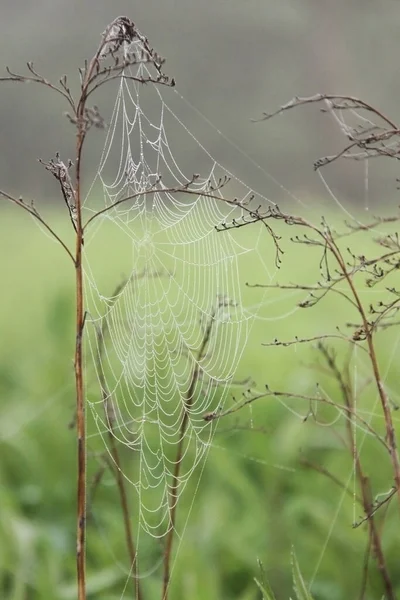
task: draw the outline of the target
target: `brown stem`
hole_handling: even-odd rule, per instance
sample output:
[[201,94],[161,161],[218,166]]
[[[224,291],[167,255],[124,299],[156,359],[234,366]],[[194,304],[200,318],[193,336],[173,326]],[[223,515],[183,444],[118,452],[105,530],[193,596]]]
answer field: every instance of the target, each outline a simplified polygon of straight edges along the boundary
[[268,387],[266,392],[246,397],[243,400],[236,403],[231,407],[223,411],[216,411],[205,413],[202,418],[206,421],[211,421],[219,419],[235,413],[247,406],[258,400],[273,397],[277,398],[282,397],[288,399],[306,400],[310,403],[319,403],[331,406],[346,414],[346,418],[354,417],[382,444],[387,451],[389,451],[387,443],[371,426],[368,422],[346,406],[341,405],[330,399],[324,396],[314,396],[292,393],[284,391],[270,390]]
[[327,240],[331,250],[344,274],[346,280],[356,303],[359,314],[360,314],[368,348],[369,356],[378,393],[383,411],[386,428],[386,439],[392,464],[395,483],[399,505],[400,507],[400,464],[398,455],[396,437],[390,407],[389,399],[384,388],[381,377],[373,339],[373,332],[370,326],[362,303],[351,276],[347,271],[346,264],[337,245],[328,233]]
[[184,448],[185,436],[189,418],[189,411],[193,403],[195,389],[200,373],[200,362],[204,355],[208,343],[210,339],[212,329],[214,322],[215,314],[213,313],[207,326],[200,349],[199,350],[193,370],[191,381],[184,405],[182,409],[183,415],[180,430],[180,437],[175,460],[175,466],[172,481],[169,503],[170,528],[167,534],[164,556],[164,570],[163,581],[162,600],[168,600],[168,591],[170,580],[170,566],[172,555],[172,549],[176,519],[176,511],[178,499],[179,477]]
[[62,89],[53,84],[35,71],[32,62],[28,62],[27,65],[28,69],[32,74],[34,76],[20,75],[22,74],[13,73],[7,66],[6,70],[9,76],[5,77],[0,77],[0,81],[8,81],[24,83],[29,82],[37,83],[43,85],[48,88],[53,90],[62,95],[67,101],[74,110],[74,102],[70,92],[63,84],[61,81]]
[[367,542],[366,550],[365,551],[362,571],[362,575],[360,587],[360,592],[358,600],[365,600],[365,597],[368,579],[369,566],[369,562],[371,554],[371,539],[369,538]]
[[[157,181],[148,188],[143,191],[133,193],[114,202],[93,214],[86,222],[83,228],[86,229],[91,222],[100,216],[112,210],[118,206],[129,201],[145,195],[155,194],[159,193],[167,194],[182,193],[210,198],[224,201],[225,203],[238,204],[238,201],[235,201],[227,199],[223,199],[219,196],[210,192],[194,190],[189,187],[191,183],[196,179],[194,178],[187,184],[185,184],[179,187],[159,188],[156,187]],[[220,189],[216,186],[215,190]]]
[[75,258],[76,278],[76,337],[75,360],[76,402],[76,411],[78,454],[77,505],[77,570],[78,600],[86,600],[86,571],[85,567],[86,549],[86,433],[85,410],[83,364],[83,356],[82,343],[84,323],[84,291],[82,259],[83,238],[81,192],[81,166],[82,152],[85,135],[82,118],[85,105],[84,91],[77,108],[77,119],[78,127],[76,148],[77,150],[75,184],[76,210],[76,254]]
[[[113,470],[117,483],[123,516],[126,542],[131,565],[134,569],[134,597],[138,600],[143,600],[143,596],[140,584],[138,556],[136,550],[132,534],[132,529],[128,503],[128,496],[126,490],[125,482],[122,471],[122,464],[114,434],[114,425],[115,417],[113,408],[111,402],[111,396],[107,384],[103,368],[103,357],[105,338],[108,329],[106,320],[104,320],[102,328],[98,331],[97,338],[98,342],[97,363],[97,369],[106,421],[107,421],[111,448],[111,455],[114,461]],[[113,297],[115,298],[126,283],[125,281],[114,290]]]
[[[67,115],[76,126],[76,159],[74,188],[70,188],[74,202],[70,202],[71,198],[64,195],[76,234],[75,255],[41,216],[35,207],[0,190],[0,195],[20,207],[41,223],[55,240],[62,246],[74,263],[76,283],[76,334],[74,364],[76,395],[77,457],[78,466],[77,481],[77,527],[76,550],[78,600],[86,600],[86,578],[85,565],[86,543],[86,482],[87,476],[86,453],[86,436],[83,355],[83,334],[85,321],[84,300],[84,286],[82,258],[84,227],[82,221],[81,175],[83,146],[89,127],[85,114],[88,96],[104,83],[104,79],[95,83],[98,78],[105,76],[109,81],[118,78],[124,78],[143,82],[152,81],[156,84],[174,85],[174,81],[167,78],[161,71],[161,64],[155,52],[148,45],[147,40],[134,29],[134,35],[139,37],[143,42],[145,50],[149,56],[148,62],[153,62],[159,76],[155,79],[147,78],[142,79],[124,75],[117,56],[113,67],[101,69],[100,61],[102,49],[107,44],[115,26],[121,18],[119,17],[110,24],[103,35],[103,39],[96,53],[89,63],[85,62],[85,67],[79,70],[81,77],[80,97],[76,104],[69,88],[66,75],[60,78],[60,87],[53,84],[36,72],[32,62],[26,63],[30,75],[26,76],[14,73],[7,68],[8,77],[0,77],[0,81],[31,82],[43,85],[55,91],[65,99],[72,109],[73,115]],[[116,474],[124,517],[128,548],[133,563],[136,556],[130,529],[128,505],[116,443],[110,428],[112,454],[116,467]],[[138,600],[142,599],[137,576],[136,595]],[[121,44],[119,31],[114,41],[118,42],[116,50]],[[46,167],[58,166],[50,163]]]
[[[369,478],[364,474],[354,435],[354,425],[351,418],[345,420],[349,442],[355,465],[356,474],[361,493],[363,507],[365,515],[370,515],[368,522],[369,536],[372,544],[373,552],[383,583],[388,600],[396,600],[396,597],[387,567],[382,546],[380,533],[377,528],[376,521],[372,512],[373,505],[371,497],[371,492]],[[350,414],[356,415],[354,408],[354,397],[352,388],[349,377],[344,378],[341,371],[338,367],[334,358],[321,343],[319,348],[339,385],[344,402]]]
[[307,97],[296,97],[272,113],[263,113],[263,117],[252,121],[257,122],[267,120],[284,112],[298,106],[313,103],[319,103],[326,100],[335,102],[340,101],[348,102],[356,107],[361,108],[378,116],[390,126],[394,129],[398,129],[395,123],[380,111],[368,103],[360,99],[360,98],[348,95],[328,94],[324,94],[318,93],[313,96]]
[[118,450],[112,430],[110,428],[109,435],[111,446],[111,452],[115,465],[115,474],[119,493],[124,522],[124,526],[126,542],[131,564],[134,568],[134,597],[138,600],[143,600],[143,596],[140,584],[138,555],[136,551],[134,541],[133,542],[132,530],[127,497],[124,478],[122,472],[121,462]]
[[189,411],[192,404],[195,385],[198,378],[199,369],[197,364],[194,369],[190,386],[183,410],[183,416],[180,431],[180,437],[176,455],[175,464],[170,495],[170,528],[167,534],[164,558],[164,568],[163,585],[162,600],[168,600],[168,590],[170,579],[170,565],[172,554],[172,547],[174,535],[174,529],[176,521],[176,511],[178,498],[179,476],[183,453],[185,438],[185,433],[187,428]]
[[62,246],[73,262],[76,262],[73,255],[67,246],[59,236],[55,232],[52,228],[41,216],[33,204],[28,204],[20,198],[16,198],[10,195],[2,190],[0,190],[0,196],[1,196],[15,204],[30,214],[34,218],[41,223],[55,240]]
[[86,434],[84,392],[83,363],[82,342],[84,323],[83,296],[83,277],[81,260],[82,258],[82,231],[80,221],[80,206],[78,212],[78,225],[76,251],[76,336],[75,359],[76,405],[77,438],[78,446],[77,512],[77,566],[78,600],[86,600],[85,565],[85,544],[86,522]]
[[78,448],[77,510],[77,572],[78,600],[86,600],[86,572],[85,568],[86,540],[86,433],[83,364],[82,342],[84,322],[84,291],[82,261],[83,235],[84,231],[82,220],[81,181],[82,152],[86,134],[84,115],[87,98],[87,91],[89,83],[97,58],[97,53],[92,60],[82,83],[81,94],[76,109],[77,137],[76,146],[75,187],[76,213],[76,254],[75,258],[76,278],[76,339],[75,362],[76,400],[77,407],[76,412]]
[[[77,128],[75,189],[77,218],[76,225],[76,256],[75,260],[76,274],[76,303],[77,307],[76,324],[75,377],[76,382],[77,418],[78,452],[78,471],[77,494],[78,498],[77,517],[77,566],[78,600],[86,600],[85,561],[86,505],[86,439],[83,370],[82,341],[83,328],[84,324],[82,255],[84,227],[82,220],[81,179],[82,153],[87,131],[85,123],[85,109],[90,90],[90,85],[97,76],[96,70],[99,65],[99,58],[107,37],[114,23],[113,21],[107,28],[103,40],[91,61],[81,72],[81,94],[75,110]],[[131,537],[128,507],[124,486],[120,486],[122,474],[117,461],[117,478],[124,515],[127,540],[129,551],[132,557],[136,557],[133,541]],[[140,600],[139,580],[136,576],[136,591],[138,600]]]

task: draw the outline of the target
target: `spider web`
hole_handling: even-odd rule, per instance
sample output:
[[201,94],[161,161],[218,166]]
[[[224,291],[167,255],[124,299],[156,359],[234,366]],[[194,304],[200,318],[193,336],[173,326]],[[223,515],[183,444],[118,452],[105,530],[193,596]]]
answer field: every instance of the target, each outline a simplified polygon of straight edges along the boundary
[[[105,211],[92,222],[85,235],[85,261],[87,324],[92,326],[87,341],[101,393],[88,393],[88,405],[111,460],[115,461],[110,448],[109,434],[123,448],[132,452],[131,466],[122,473],[137,492],[138,521],[142,530],[153,537],[164,537],[172,526],[171,509],[179,500],[189,480],[210,446],[215,426],[207,420],[207,414],[221,410],[228,391],[236,383],[234,379],[257,308],[245,301],[243,275],[247,265],[258,271],[267,268],[257,248],[258,238],[216,232],[216,226],[242,214],[238,203],[249,201],[254,193],[214,160],[167,104],[163,96],[174,92],[151,83],[147,85],[123,77],[120,82],[97,174],[84,203],[84,210],[89,218],[101,210]],[[145,79],[151,76],[150,66],[143,63],[126,68],[127,75]],[[180,165],[187,155],[201,166],[201,175],[195,175]],[[116,279],[115,290],[109,289],[109,278],[102,276],[106,265]],[[134,41],[134,51],[141,55],[141,39]],[[222,198],[237,199],[232,206]]]

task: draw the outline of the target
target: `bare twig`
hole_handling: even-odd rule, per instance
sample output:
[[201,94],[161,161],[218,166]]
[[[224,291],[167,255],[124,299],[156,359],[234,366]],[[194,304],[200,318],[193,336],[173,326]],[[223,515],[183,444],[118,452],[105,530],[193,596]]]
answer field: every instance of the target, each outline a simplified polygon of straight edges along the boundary
[[60,88],[36,72],[34,68],[33,62],[28,62],[27,67],[32,75],[24,75],[12,72],[7,66],[6,70],[9,76],[5,77],[0,77],[0,82],[6,82],[8,81],[18,83],[26,83],[31,82],[40,84],[56,92],[66,99],[71,108],[75,110],[75,104],[67,83],[67,79],[65,75],[60,79]]
[[333,103],[333,108],[335,108],[335,103],[340,102],[344,102],[338,107],[342,110],[345,108],[349,109],[362,108],[369,112],[378,116],[389,126],[394,129],[398,129],[395,123],[381,112],[370,104],[354,96],[349,95],[327,94],[318,93],[312,96],[306,97],[295,97],[277,110],[271,113],[263,113],[263,117],[260,119],[255,119],[254,122],[258,122],[267,120],[286,111],[302,105],[319,103],[329,101]]
[[[305,458],[300,458],[300,464],[305,467],[313,470],[322,474],[332,481],[346,493],[349,497],[354,498],[353,493],[342,481],[327,469],[321,465],[313,462]],[[362,498],[358,495],[356,495],[356,499],[358,503],[362,505]]]
[[284,391],[272,390],[266,385],[266,392],[254,394],[251,389],[242,394],[242,399],[234,403],[232,407],[222,411],[209,412],[203,415],[204,421],[211,421],[231,415],[241,410],[245,407],[259,400],[272,397],[306,401],[310,404],[325,404],[332,407],[345,414],[347,418],[354,416],[364,428],[383,445],[388,452],[389,448],[386,442],[367,421],[357,414],[353,414],[353,410],[345,405],[336,403],[329,398],[323,395],[316,395],[298,394]]
[[36,208],[32,201],[29,205],[21,198],[16,198],[5,192],[0,189],[0,196],[1,196],[18,206],[27,212],[41,224],[50,234],[63,248],[74,263],[75,261],[73,254],[67,246],[59,236],[55,232],[49,224],[45,221]]
[[356,528],[373,517],[381,507],[389,503],[397,492],[396,488],[392,487],[390,491],[385,496],[383,500],[376,500],[373,504],[369,513],[368,513],[360,520],[356,523],[353,524],[353,527]]

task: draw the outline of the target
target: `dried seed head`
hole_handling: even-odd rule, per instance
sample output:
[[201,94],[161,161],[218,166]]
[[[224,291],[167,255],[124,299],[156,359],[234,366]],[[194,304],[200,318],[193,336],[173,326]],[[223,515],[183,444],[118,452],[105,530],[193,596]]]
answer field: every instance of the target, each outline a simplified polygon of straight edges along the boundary
[[129,45],[139,36],[134,23],[127,17],[121,16],[114,20],[106,29],[103,33],[103,40],[104,38],[103,46],[99,55],[99,59],[103,59],[109,55],[117,52],[124,44]]

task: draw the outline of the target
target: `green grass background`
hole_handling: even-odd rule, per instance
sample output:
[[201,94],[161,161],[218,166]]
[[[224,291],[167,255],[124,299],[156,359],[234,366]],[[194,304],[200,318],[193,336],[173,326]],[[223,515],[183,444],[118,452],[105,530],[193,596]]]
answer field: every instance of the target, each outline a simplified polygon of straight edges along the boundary
[[[191,480],[179,506],[181,530],[191,509],[181,544],[175,543],[176,556],[172,573],[171,600],[257,599],[261,596],[253,578],[259,576],[258,559],[262,564],[279,600],[293,597],[290,554],[294,546],[305,580],[313,579],[312,591],[316,600],[344,600],[358,598],[367,544],[366,527],[351,528],[362,512],[351,496],[321,474],[301,466],[302,457],[327,468],[353,491],[353,467],[350,454],[343,448],[344,422],[333,410],[319,410],[318,417],[324,426],[301,418],[307,414],[308,404],[281,403],[270,397],[220,422],[200,480]],[[67,427],[74,415],[73,349],[74,343],[74,272],[65,254],[23,213],[11,209],[0,212],[0,268],[2,285],[0,319],[1,340],[0,353],[0,597],[9,600],[69,600],[75,598],[75,496],[76,466],[75,431]],[[322,362],[313,346],[281,348],[260,346],[262,342],[335,331],[335,326],[355,319],[355,314],[334,298],[310,310],[297,310],[282,320],[274,318],[290,311],[304,296],[270,291],[270,301],[260,313],[268,319],[257,324],[245,352],[238,376],[252,376],[258,386],[313,394],[316,382],[322,382],[333,398],[339,400],[339,392],[328,376],[312,366]],[[96,493],[88,529],[88,599],[116,600],[122,596],[128,568],[118,499],[111,475],[107,475]],[[357,430],[361,454],[374,494],[389,490],[392,482],[388,459],[379,443]],[[286,251],[279,283],[299,281],[314,282],[319,278],[319,254],[283,241]],[[385,515],[384,546],[394,582],[400,593],[398,518],[392,506]],[[378,345],[382,370],[395,398],[398,381],[397,335],[393,330]],[[99,246],[99,264],[104,264],[104,280],[112,291],[124,271],[116,266],[120,241],[114,238]],[[160,598],[160,545],[143,545],[149,562],[153,558],[155,567],[142,581],[146,599]],[[369,386],[360,397],[360,414],[376,413],[372,424],[384,432],[374,389]],[[371,568],[366,599],[380,598],[383,590],[375,567]],[[48,209],[48,216],[66,239],[70,236],[65,216]],[[89,443],[89,472],[91,478],[99,465],[92,453],[97,445]],[[356,365],[359,382],[369,374],[361,355]],[[353,240],[365,254],[373,249],[373,241]],[[262,251],[273,269],[272,244],[267,240]],[[243,275],[244,281],[257,267],[249,262]],[[336,343],[340,360],[346,347]],[[365,299],[374,298],[375,291],[366,291]],[[129,584],[123,598],[132,597]],[[239,235],[251,235],[249,228]]]

